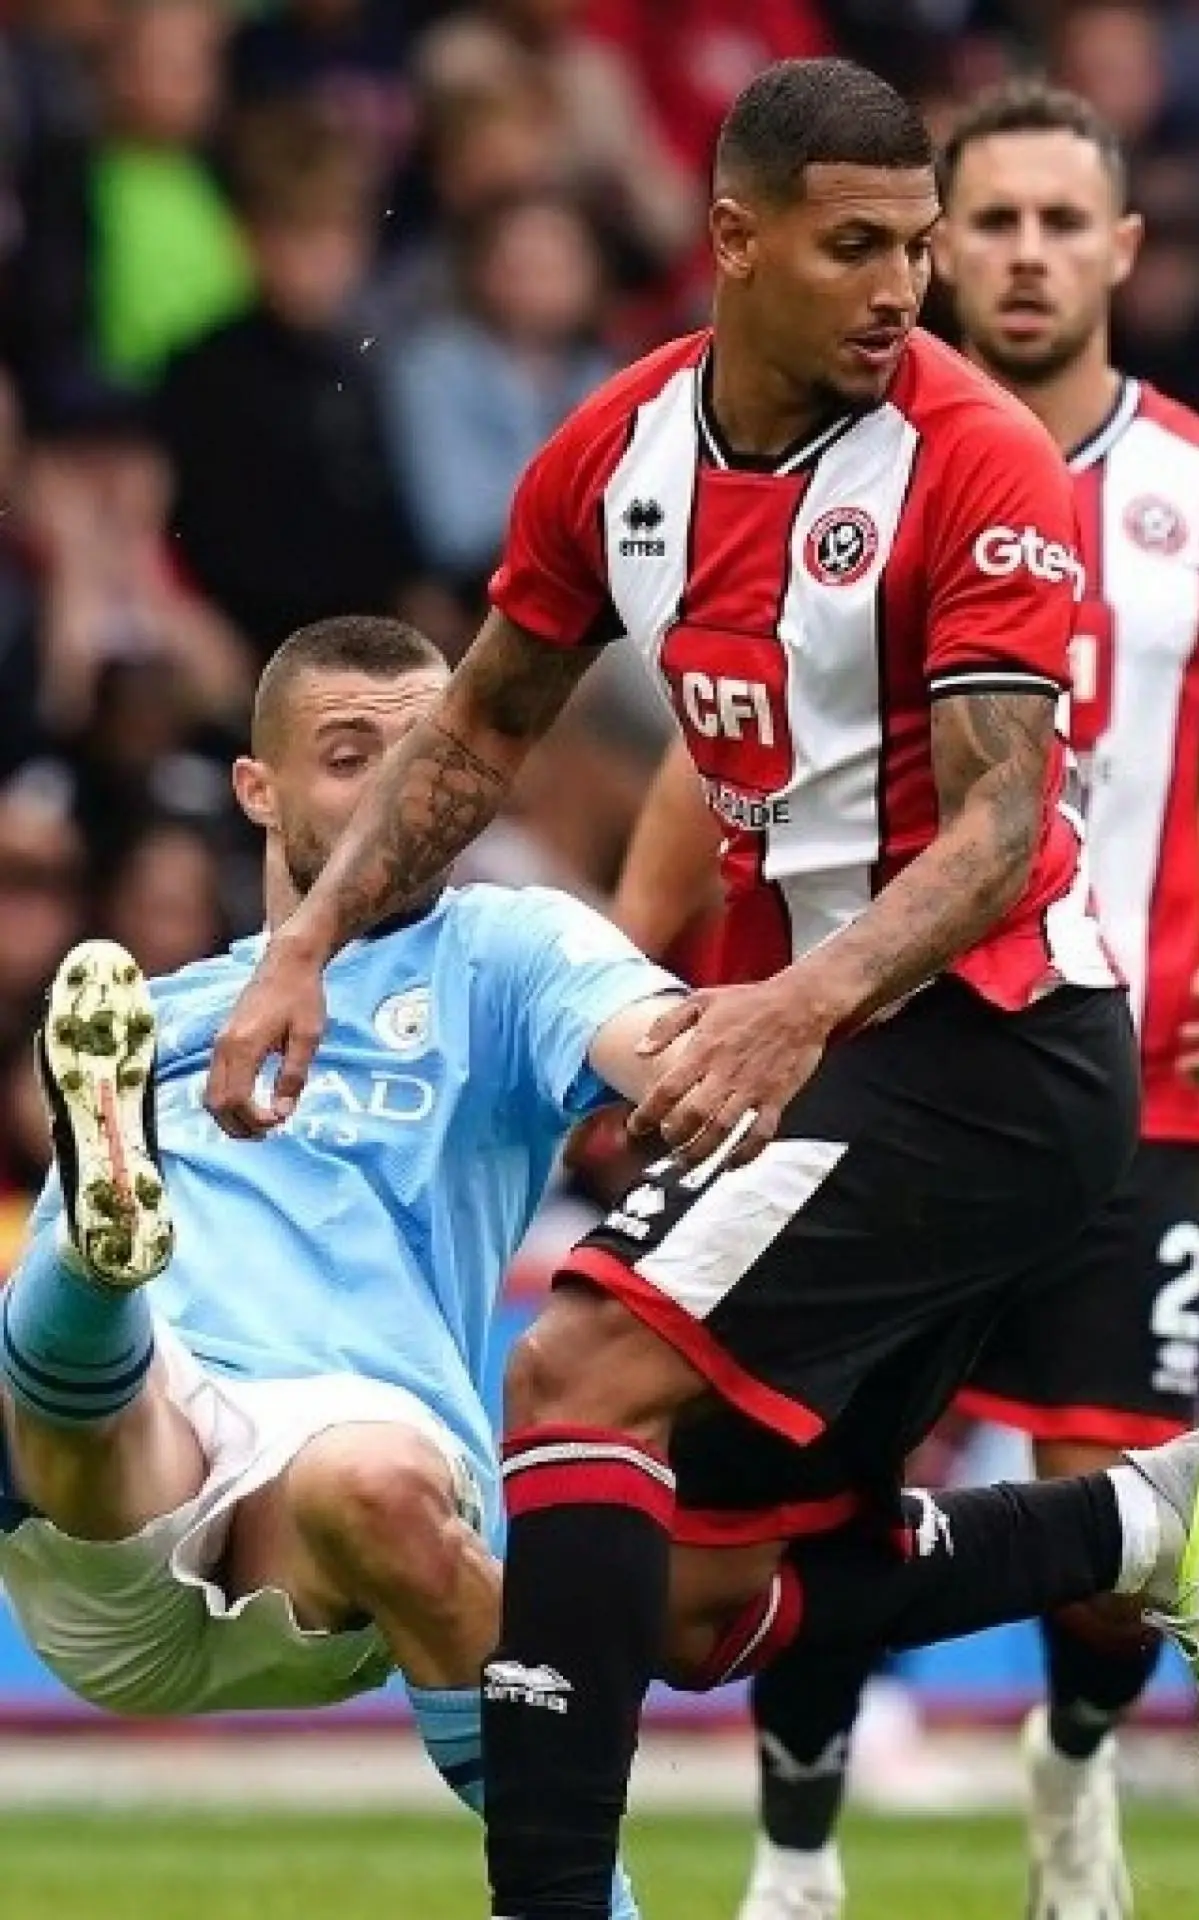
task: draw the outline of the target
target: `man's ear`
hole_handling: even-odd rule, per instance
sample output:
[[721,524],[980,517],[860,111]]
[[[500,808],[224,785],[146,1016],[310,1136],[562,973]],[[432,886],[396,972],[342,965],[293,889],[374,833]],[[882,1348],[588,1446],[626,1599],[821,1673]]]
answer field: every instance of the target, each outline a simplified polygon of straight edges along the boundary
[[266,831],[273,831],[279,825],[274,784],[266,764],[249,756],[238,756],[232,768],[232,784],[239,806],[251,823]]
[[752,278],[757,259],[759,223],[757,214],[748,204],[724,193],[714,201],[709,213],[709,231],[716,264],[727,277],[744,282]]

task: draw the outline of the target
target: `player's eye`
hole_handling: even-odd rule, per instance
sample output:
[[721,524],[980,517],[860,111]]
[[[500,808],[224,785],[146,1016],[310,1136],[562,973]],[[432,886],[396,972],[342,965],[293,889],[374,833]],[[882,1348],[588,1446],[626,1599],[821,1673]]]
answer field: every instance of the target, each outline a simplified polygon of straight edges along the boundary
[[336,774],[346,775],[359,771],[366,763],[366,756],[361,753],[342,753],[329,758],[327,765],[330,771]]
[[839,260],[847,262],[858,262],[866,259],[874,249],[875,242],[867,236],[844,236],[831,241],[829,249],[833,256]]

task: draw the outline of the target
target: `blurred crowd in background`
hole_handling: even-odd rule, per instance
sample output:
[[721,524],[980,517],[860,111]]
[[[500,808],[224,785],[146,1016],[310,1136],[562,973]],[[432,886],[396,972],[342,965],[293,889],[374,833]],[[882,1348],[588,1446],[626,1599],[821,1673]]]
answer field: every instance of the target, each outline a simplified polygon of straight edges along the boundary
[[[1119,0],[285,0],[0,0],[0,1266],[45,1162],[27,1039],[49,971],[83,930],[124,940],[151,973],[171,968],[258,924],[257,848],[233,810],[227,777],[258,668],[292,627],[335,612],[396,610],[458,656],[474,631],[517,472],[558,421],[620,362],[704,318],[707,303],[706,172],[716,126],[740,86],[770,58],[842,51],[875,65],[922,102],[937,130],[966,92],[1023,68],[1046,70],[1094,99],[1127,141],[1150,239],[1117,313],[1122,363],[1199,404],[1199,4]],[[603,901],[669,725],[638,672],[615,647],[472,860],[472,873],[512,881],[551,880]]]

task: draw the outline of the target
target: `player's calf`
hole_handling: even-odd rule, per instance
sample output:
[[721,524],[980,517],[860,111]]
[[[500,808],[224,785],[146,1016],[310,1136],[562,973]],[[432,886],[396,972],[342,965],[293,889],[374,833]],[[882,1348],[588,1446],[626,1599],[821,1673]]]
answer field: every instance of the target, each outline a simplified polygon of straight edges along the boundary
[[613,1869],[623,1785],[634,1748],[642,1698],[660,1655],[667,1602],[674,1479],[664,1453],[675,1411],[704,1390],[698,1375],[622,1307],[580,1286],[561,1287],[512,1358],[508,1376],[504,1477],[510,1528],[500,1640],[484,1674],[490,1867],[495,1911],[602,1912]]

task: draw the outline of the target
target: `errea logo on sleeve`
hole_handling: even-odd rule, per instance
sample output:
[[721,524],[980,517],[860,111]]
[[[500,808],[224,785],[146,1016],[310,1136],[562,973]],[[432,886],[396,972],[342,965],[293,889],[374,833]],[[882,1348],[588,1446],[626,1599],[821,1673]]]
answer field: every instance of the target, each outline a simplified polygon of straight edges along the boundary
[[1084,597],[1086,580],[1085,571],[1076,554],[1068,547],[1047,539],[1032,525],[1016,530],[1004,524],[986,528],[976,539],[972,551],[973,559],[981,572],[991,577],[1011,576],[1023,567],[1035,579],[1055,584],[1072,581],[1074,601],[1081,602]]

